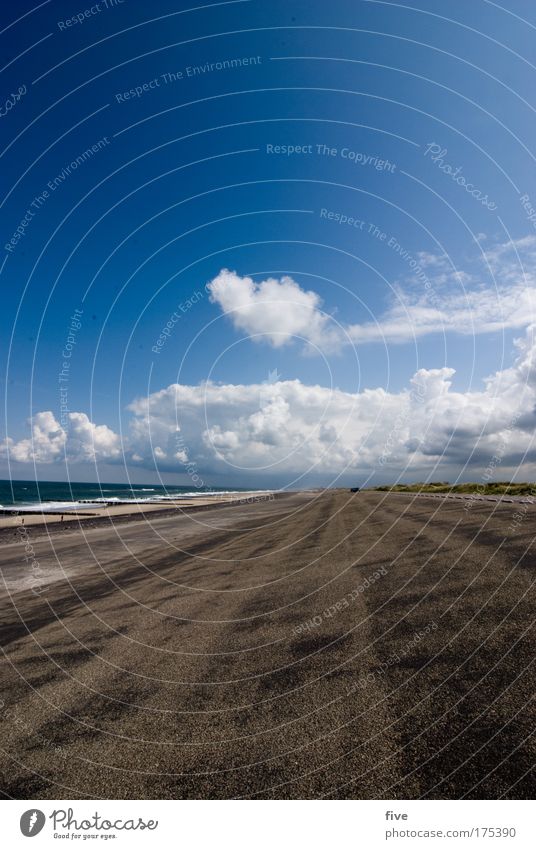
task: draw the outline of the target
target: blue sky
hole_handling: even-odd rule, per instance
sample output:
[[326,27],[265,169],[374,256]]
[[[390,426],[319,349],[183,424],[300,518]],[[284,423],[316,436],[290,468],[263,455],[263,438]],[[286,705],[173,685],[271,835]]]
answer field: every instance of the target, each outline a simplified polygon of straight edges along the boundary
[[[200,5],[159,2],[146,5],[103,1],[96,4],[50,2],[3,9],[2,134],[2,352],[5,411],[0,474],[24,477],[124,480],[190,482],[194,466],[206,484],[289,485],[434,476],[436,471],[473,479],[500,450],[500,474],[532,476],[532,301],[536,232],[530,217],[536,198],[534,159],[536,67],[532,63],[536,16],[527,2],[491,3],[388,2],[235,2]],[[427,387],[427,403],[412,409],[411,381],[416,372]]]

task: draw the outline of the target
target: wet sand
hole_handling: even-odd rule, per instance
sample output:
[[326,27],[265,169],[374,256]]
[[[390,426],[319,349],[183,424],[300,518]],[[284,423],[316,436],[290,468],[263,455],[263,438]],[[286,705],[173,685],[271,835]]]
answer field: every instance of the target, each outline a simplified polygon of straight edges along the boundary
[[74,525],[54,531],[36,527],[1,537],[0,564],[6,585],[1,600],[3,652],[0,720],[4,745],[0,777],[6,798],[531,798],[533,791],[535,709],[533,703],[533,583],[536,557],[532,547],[536,510],[532,505],[444,501],[382,493],[292,493],[267,502],[215,506],[202,510]]

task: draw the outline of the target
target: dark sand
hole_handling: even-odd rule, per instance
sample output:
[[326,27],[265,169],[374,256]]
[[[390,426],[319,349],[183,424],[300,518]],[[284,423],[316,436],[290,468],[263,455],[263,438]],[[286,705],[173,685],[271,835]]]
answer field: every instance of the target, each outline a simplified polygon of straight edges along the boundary
[[72,798],[530,798],[533,794],[535,712],[531,668],[534,640],[530,590],[536,563],[533,547],[536,507],[528,506],[515,528],[507,530],[519,505],[476,502],[468,510],[463,503],[373,492],[353,494],[340,492],[291,494],[266,503],[214,507],[197,514],[157,516],[94,527],[61,529],[47,537],[46,529],[29,529],[26,541],[44,592],[38,596],[29,591],[23,541],[3,536],[0,542],[0,564],[10,592],[1,596],[3,661],[0,717],[3,741],[1,784],[6,798]]

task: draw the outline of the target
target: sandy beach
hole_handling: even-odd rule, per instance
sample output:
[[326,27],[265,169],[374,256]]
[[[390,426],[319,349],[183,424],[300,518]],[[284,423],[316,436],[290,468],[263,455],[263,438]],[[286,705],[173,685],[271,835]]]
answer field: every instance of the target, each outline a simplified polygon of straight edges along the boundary
[[240,503],[249,503],[269,499],[273,497],[269,492],[261,493],[253,491],[224,493],[204,497],[200,496],[193,498],[179,498],[156,502],[137,502],[101,505],[89,504],[75,510],[68,510],[42,511],[22,509],[0,515],[0,530],[16,528],[25,525],[46,525],[50,527],[67,522],[86,522],[91,519],[114,519],[121,517],[143,518],[145,514],[167,511],[169,513],[200,508],[219,504]]
[[532,584],[536,559],[531,547],[536,507],[525,505],[521,519],[514,519],[518,504],[445,501],[374,492],[341,491],[291,493],[252,503],[214,505],[201,510],[153,512],[145,516],[101,517],[101,524],[75,523],[54,529],[40,525],[2,530],[0,554],[3,663],[0,718],[4,741],[0,780],[6,798],[392,798],[530,798],[535,750],[531,671],[534,641]]

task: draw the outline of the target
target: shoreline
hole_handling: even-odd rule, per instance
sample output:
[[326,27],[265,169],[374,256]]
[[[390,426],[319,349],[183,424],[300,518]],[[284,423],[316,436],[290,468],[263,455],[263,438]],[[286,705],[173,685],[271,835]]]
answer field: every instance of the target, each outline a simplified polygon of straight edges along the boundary
[[16,537],[16,532],[21,528],[30,528],[50,534],[69,530],[99,527],[105,525],[123,524],[132,521],[140,521],[147,518],[147,514],[154,515],[154,519],[176,515],[182,515],[192,512],[208,510],[218,507],[228,507],[266,502],[271,502],[286,495],[294,494],[285,492],[272,492],[264,494],[252,491],[205,498],[185,498],[156,503],[134,503],[99,507],[91,512],[72,510],[62,512],[36,511],[20,512],[11,516],[0,515],[0,540]]

